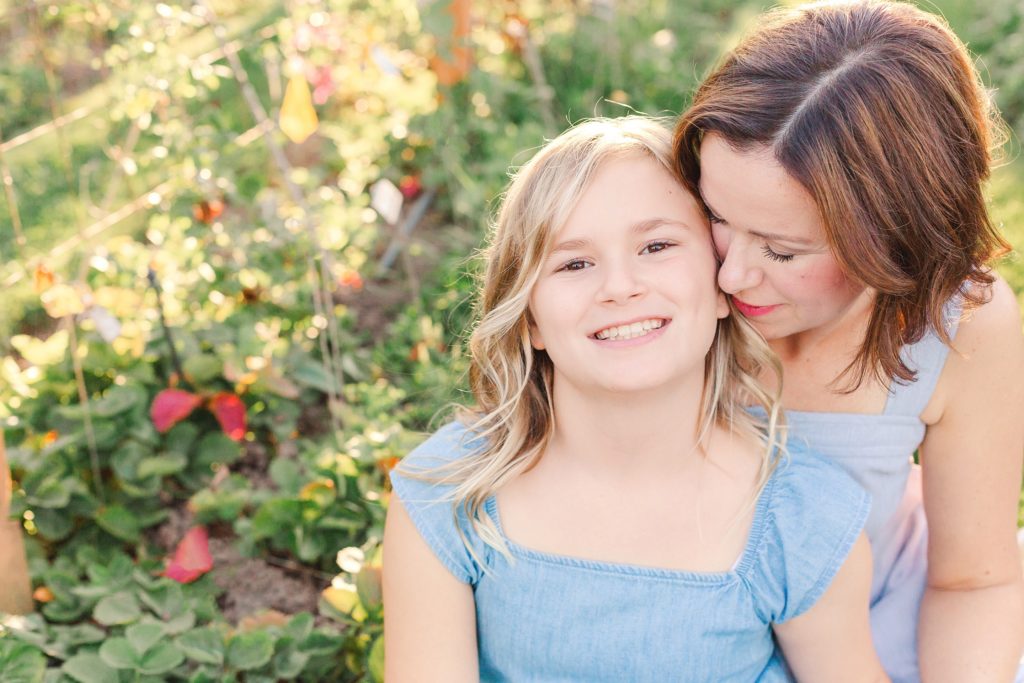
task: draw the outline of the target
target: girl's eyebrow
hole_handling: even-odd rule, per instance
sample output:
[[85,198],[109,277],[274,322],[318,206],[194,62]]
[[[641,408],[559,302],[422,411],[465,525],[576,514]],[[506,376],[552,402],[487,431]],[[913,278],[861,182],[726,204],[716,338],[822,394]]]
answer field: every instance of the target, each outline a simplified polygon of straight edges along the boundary
[[[631,225],[630,232],[637,235],[641,235],[647,233],[664,226],[678,226],[688,230],[693,227],[684,222],[660,217],[656,217],[643,220]],[[550,256],[560,252],[580,250],[590,245],[590,240],[586,239],[575,239],[561,242],[554,246],[550,252]]]
[[[795,244],[808,246],[817,244],[816,240],[804,238],[789,236],[777,233],[771,233],[753,230],[747,230],[750,234],[768,241],[781,241]],[[722,223],[728,223],[726,220],[722,219],[720,214],[711,206],[702,192],[701,199],[708,211],[717,218]]]

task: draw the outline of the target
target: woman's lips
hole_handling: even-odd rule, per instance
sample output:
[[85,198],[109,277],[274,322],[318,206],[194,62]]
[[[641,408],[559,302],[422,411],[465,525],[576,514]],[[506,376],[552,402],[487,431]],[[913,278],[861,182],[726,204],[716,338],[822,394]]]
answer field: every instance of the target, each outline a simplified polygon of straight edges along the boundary
[[755,306],[742,301],[735,297],[732,297],[733,302],[739,311],[744,315],[748,317],[755,317],[765,315],[778,308],[778,305],[762,306]]

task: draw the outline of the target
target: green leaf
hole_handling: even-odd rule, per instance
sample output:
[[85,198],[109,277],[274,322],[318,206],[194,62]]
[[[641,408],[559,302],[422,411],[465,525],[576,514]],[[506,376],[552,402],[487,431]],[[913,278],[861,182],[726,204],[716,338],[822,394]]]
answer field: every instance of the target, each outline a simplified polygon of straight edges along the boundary
[[271,478],[281,491],[290,494],[294,494],[298,493],[302,485],[301,469],[295,461],[284,458],[276,458],[271,463],[269,469],[269,474]]
[[384,683],[384,637],[378,637],[370,647],[368,659],[368,670],[372,679],[373,683]]
[[89,610],[89,606],[76,600],[72,601],[58,600],[46,604],[42,609],[43,614],[49,621],[59,623],[67,623],[76,621]]
[[67,506],[70,500],[72,490],[67,479],[60,478],[59,475],[44,480],[36,487],[30,490],[26,487],[26,500],[30,507],[56,508],[63,508]]
[[154,623],[136,623],[126,629],[125,634],[126,638],[139,655],[145,654],[152,646],[158,642],[165,633],[165,629],[160,624]]
[[115,637],[107,640],[100,646],[99,655],[103,662],[116,669],[133,669],[137,668],[138,660],[138,656],[135,650],[126,638],[119,637]]
[[210,354],[199,355],[191,356],[184,361],[183,368],[185,375],[190,378],[192,382],[199,384],[203,384],[219,376],[223,370],[223,363],[217,356]]
[[66,538],[73,528],[73,516],[68,514],[66,510],[54,510],[41,507],[33,508],[34,517],[33,521],[39,534],[44,538],[51,541],[58,541]]
[[53,633],[61,643],[70,646],[78,646],[88,644],[100,643],[107,637],[104,631],[90,624],[79,624],[69,627],[57,626],[53,627]]
[[216,464],[230,464],[237,460],[242,454],[242,445],[229,438],[221,432],[210,432],[202,438],[195,449],[194,460],[201,467],[208,469]]
[[41,683],[45,674],[46,660],[42,652],[30,645],[24,643],[9,641],[9,644],[0,643],[0,681],[7,683]]
[[64,673],[79,683],[119,683],[119,676],[116,669],[105,663],[97,653],[81,652],[68,659],[61,668]]
[[167,620],[178,615],[182,612],[184,596],[180,584],[165,578],[158,585],[140,593],[140,599],[145,604],[162,620]]
[[152,476],[167,476],[184,470],[188,463],[185,455],[178,453],[164,453],[159,455],[142,459],[138,464],[137,475],[140,478],[146,478]]
[[294,616],[288,623],[285,628],[286,633],[300,642],[308,636],[312,631],[314,624],[314,618],[312,614],[308,612],[303,612]]
[[166,450],[176,453],[187,455],[192,452],[199,430],[197,426],[189,422],[179,422],[166,433],[164,444]]
[[121,505],[113,505],[102,509],[97,513],[95,520],[99,526],[109,533],[122,540],[137,543],[140,539],[140,528],[137,516]]
[[185,659],[184,654],[172,644],[167,642],[163,642],[158,644],[150,650],[142,657],[138,668],[141,673],[149,675],[156,675],[165,673],[179,666]]
[[252,670],[263,666],[269,662],[273,655],[274,645],[272,637],[264,631],[254,631],[239,634],[232,638],[228,646],[227,657],[227,662],[230,667],[240,670]]
[[115,386],[111,388],[99,399],[92,402],[90,407],[95,417],[108,418],[125,412],[137,406],[145,405],[148,401],[148,394],[142,387],[132,384],[128,384],[121,386]]
[[298,651],[294,643],[291,643],[279,651],[274,655],[272,666],[274,675],[276,679],[294,680],[303,670],[311,657],[308,654]]
[[133,594],[127,591],[123,591],[102,599],[98,602],[93,612],[94,619],[102,625],[115,625],[126,624],[136,621],[142,614],[137,600]]
[[188,658],[200,663],[219,666],[224,662],[225,652],[224,640],[220,632],[212,628],[207,627],[190,631],[179,636],[176,641],[179,648]]
[[322,364],[311,360],[307,360],[297,364],[288,375],[290,379],[299,384],[321,391],[322,393],[329,394],[335,391],[336,383],[335,379],[328,373]]
[[313,656],[332,656],[338,651],[342,644],[342,637],[335,634],[328,633],[322,630],[317,630],[309,634],[300,646],[301,650]]
[[168,634],[175,635],[189,630],[195,625],[196,619],[194,612],[188,611],[173,619],[164,623],[164,628]]

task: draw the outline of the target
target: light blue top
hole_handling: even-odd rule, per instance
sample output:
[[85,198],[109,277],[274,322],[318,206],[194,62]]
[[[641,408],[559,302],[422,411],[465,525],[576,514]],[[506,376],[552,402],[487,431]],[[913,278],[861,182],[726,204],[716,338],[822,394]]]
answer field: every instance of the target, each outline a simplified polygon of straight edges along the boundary
[[[900,354],[910,368],[916,371],[916,380],[909,384],[893,383],[882,414],[865,414],[801,411],[786,411],[790,445],[801,444],[840,465],[872,495],[873,506],[866,527],[874,558],[871,598],[871,618],[874,643],[884,667],[894,683],[920,683],[917,656],[917,621],[926,581],[927,526],[923,508],[918,473],[911,477],[913,454],[923,441],[926,429],[920,417],[933,393],[950,350],[932,330],[918,342],[904,347]],[[956,333],[961,307],[958,297],[945,306],[946,328],[952,338]]]
[[[494,496],[486,500],[485,509],[497,525],[514,559],[512,563],[474,534],[464,510],[456,511],[445,497],[451,487],[391,473],[393,487],[425,541],[453,576],[474,588],[481,682],[664,683],[670,681],[717,682],[786,681],[790,680],[772,639],[771,626],[802,614],[819,599],[846,558],[870,511],[870,497],[837,466],[796,446],[775,471],[759,496],[745,549],[731,572],[699,573],[581,559],[531,550],[505,538]],[[459,423],[452,423],[441,429],[407,457],[403,467],[433,468],[464,455],[479,445]],[[457,523],[482,562],[478,562],[462,543]]]

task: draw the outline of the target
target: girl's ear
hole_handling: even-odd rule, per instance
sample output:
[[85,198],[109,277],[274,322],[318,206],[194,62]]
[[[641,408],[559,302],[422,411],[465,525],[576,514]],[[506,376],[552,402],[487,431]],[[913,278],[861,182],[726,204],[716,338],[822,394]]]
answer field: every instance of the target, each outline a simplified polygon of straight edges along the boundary
[[535,350],[544,350],[545,348],[544,342],[538,327],[531,321],[529,324],[529,330],[531,345]]
[[545,346],[543,339],[538,327],[535,323],[529,308],[526,313],[526,321],[527,323],[531,346],[536,350],[544,350]]
[[717,318],[722,319],[728,317],[730,312],[727,298],[724,292],[723,293],[720,289],[717,296],[716,310]]

